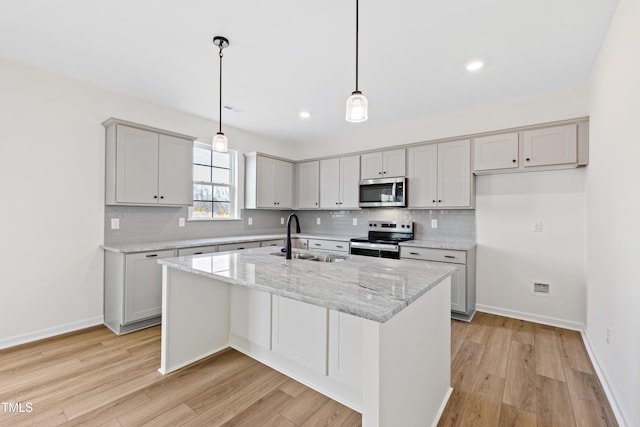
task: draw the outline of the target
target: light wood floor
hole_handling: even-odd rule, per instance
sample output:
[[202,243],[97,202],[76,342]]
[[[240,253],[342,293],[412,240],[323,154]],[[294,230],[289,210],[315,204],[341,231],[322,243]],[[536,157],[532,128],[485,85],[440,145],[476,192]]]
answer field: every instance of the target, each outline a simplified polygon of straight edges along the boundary
[[[160,328],[156,327],[118,337],[102,326],[0,351],[0,402],[21,402],[25,411],[29,402],[33,412],[15,413],[0,407],[0,426],[99,426],[218,426],[361,426],[361,418],[359,414],[341,405],[234,350],[223,352],[182,370],[163,377],[158,373],[160,346]],[[452,321],[452,384],[454,391],[439,426],[567,426],[616,425],[615,421],[585,351],[578,333],[486,314],[479,313],[471,324]]]

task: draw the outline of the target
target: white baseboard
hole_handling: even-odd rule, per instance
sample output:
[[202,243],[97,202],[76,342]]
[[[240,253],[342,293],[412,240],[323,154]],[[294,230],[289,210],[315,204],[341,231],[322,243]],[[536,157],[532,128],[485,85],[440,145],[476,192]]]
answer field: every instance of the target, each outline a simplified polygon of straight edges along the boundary
[[584,324],[582,323],[568,320],[545,316],[513,310],[479,304],[476,304],[476,310],[478,311],[528,321],[577,331],[582,332],[584,328]]
[[620,427],[626,427],[630,425],[626,422],[626,418],[622,410],[619,405],[614,393],[600,365],[593,349],[589,338],[585,330],[581,331],[584,344],[597,376],[600,381],[613,412]]
[[477,304],[475,308],[479,311],[532,322],[573,330],[580,332],[586,349],[597,376],[602,386],[613,412],[620,427],[626,427],[630,424],[626,422],[624,414],[619,405],[611,387],[599,364],[589,340],[587,333],[586,335],[584,324],[577,322],[567,320],[544,316],[496,307]]
[[103,316],[97,316],[97,317],[86,319],[81,321],[57,326],[7,338],[0,339],[0,349],[3,349],[38,340],[52,337],[58,335],[98,325],[103,324]]

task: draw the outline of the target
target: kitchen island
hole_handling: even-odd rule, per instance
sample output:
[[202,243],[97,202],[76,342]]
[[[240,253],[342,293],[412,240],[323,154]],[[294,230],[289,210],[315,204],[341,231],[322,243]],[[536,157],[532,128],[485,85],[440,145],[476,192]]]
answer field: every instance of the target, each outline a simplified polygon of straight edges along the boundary
[[162,352],[160,372],[166,374],[229,347],[248,355],[340,402],[362,413],[364,426],[427,426],[436,424],[450,393],[450,277],[453,267],[411,260],[391,260],[357,256],[335,257],[319,256],[287,260],[271,247],[158,260],[163,266]]

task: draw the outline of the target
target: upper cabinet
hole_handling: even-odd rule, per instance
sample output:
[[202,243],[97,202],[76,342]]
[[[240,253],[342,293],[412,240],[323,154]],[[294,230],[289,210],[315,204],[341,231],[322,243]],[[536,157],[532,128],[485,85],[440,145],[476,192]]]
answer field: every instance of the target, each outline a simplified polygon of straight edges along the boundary
[[574,123],[558,126],[542,127],[507,133],[474,138],[474,171],[477,175],[484,174],[572,168],[588,164],[588,123],[585,119]]
[[389,177],[404,177],[406,172],[405,167],[406,160],[405,149],[397,149],[395,150],[389,150],[364,154],[360,156],[361,162],[360,179],[386,178]]
[[293,206],[293,163],[253,152],[245,154],[245,208],[250,209],[262,208],[291,209]]
[[349,156],[345,157],[320,160],[320,207],[323,209],[357,209],[359,200],[360,156]]
[[474,142],[474,150],[475,170],[480,171],[498,169],[506,169],[517,168],[519,164],[518,159],[518,132],[503,134],[475,138]]
[[193,188],[192,176],[193,158],[193,142],[194,138],[114,119],[110,119],[102,124],[106,127],[106,172],[105,203],[109,205],[125,204],[130,205],[172,206],[191,205]]
[[308,162],[298,163],[297,167],[298,175],[298,209],[318,209],[320,206],[320,198],[319,194],[320,189],[319,185],[320,169],[320,161],[312,161]]
[[471,165],[470,140],[456,141],[422,145],[409,148],[408,153],[409,164],[408,169],[408,208],[473,208],[473,178],[471,172]]

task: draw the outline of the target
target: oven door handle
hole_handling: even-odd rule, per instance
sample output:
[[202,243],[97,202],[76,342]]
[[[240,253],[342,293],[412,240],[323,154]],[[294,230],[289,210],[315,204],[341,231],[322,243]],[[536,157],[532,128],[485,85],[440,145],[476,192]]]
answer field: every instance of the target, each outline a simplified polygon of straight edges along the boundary
[[351,248],[356,248],[376,250],[382,250],[392,252],[399,252],[399,246],[391,244],[372,243],[364,242],[351,242]]

